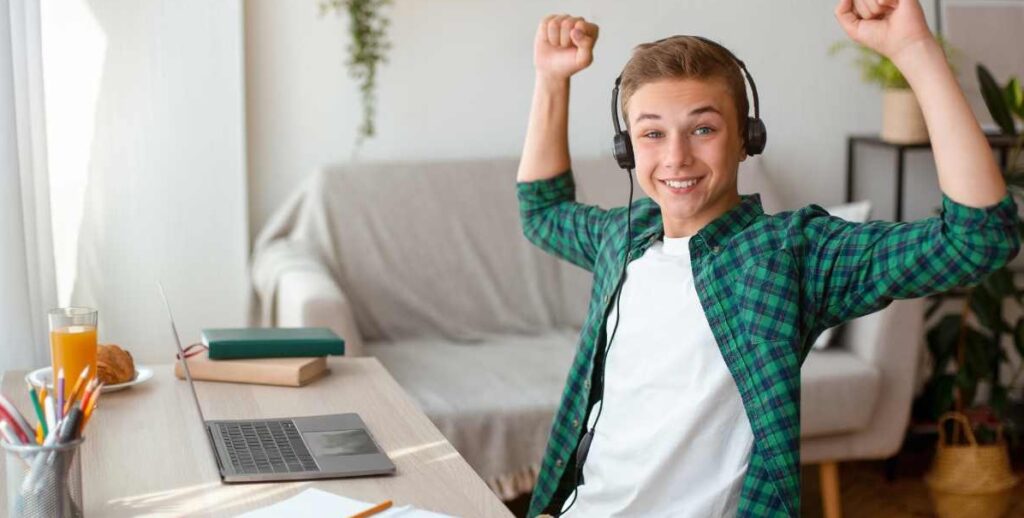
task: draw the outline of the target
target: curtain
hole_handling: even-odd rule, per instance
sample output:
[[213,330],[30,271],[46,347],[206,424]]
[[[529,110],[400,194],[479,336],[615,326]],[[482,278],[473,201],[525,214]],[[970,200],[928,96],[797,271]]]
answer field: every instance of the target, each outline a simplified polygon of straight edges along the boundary
[[57,306],[46,152],[40,36],[39,3],[31,0],[0,0],[0,371],[39,367],[49,363],[47,309]]

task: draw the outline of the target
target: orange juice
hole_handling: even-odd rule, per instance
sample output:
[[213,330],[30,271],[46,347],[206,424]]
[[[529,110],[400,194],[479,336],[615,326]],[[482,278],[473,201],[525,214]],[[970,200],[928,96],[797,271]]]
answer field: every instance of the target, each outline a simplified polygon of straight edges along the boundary
[[97,346],[97,330],[95,326],[75,325],[51,330],[51,352],[54,386],[56,386],[57,373],[63,367],[66,383],[65,391],[70,392],[85,367],[89,366],[89,373],[87,381],[92,379],[96,374]]

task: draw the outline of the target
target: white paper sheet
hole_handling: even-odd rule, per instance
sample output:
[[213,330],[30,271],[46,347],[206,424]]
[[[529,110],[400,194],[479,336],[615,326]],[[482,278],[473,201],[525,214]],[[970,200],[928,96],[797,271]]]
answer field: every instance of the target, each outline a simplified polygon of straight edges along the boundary
[[[283,516],[291,518],[314,518],[329,517],[334,518],[350,516],[373,507],[377,503],[371,502],[365,502],[338,495],[314,488],[310,488],[290,498],[261,509],[242,514],[237,518],[277,518]],[[394,506],[383,512],[373,515],[374,518],[452,518],[447,515],[435,513],[415,508],[408,506]]]

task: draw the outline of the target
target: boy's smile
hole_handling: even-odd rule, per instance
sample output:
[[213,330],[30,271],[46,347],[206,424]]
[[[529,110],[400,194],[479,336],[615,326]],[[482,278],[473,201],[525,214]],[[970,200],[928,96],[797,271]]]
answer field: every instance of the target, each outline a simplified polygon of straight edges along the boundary
[[661,208],[666,237],[681,237],[693,235],[701,228],[740,202],[736,178],[739,162],[746,158],[735,106],[724,81],[717,79],[667,79],[643,84],[628,101],[629,130],[635,153],[637,180],[641,187]]

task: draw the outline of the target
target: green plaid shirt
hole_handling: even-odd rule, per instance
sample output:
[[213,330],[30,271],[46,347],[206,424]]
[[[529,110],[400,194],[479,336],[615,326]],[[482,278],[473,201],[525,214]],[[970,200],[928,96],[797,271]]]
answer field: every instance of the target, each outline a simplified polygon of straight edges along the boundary
[[[892,300],[919,297],[975,283],[1013,258],[1019,249],[1016,206],[1010,194],[993,206],[975,209],[942,196],[942,215],[907,223],[876,221],[855,224],[832,216],[816,205],[774,215],[764,215],[758,194],[740,196],[742,202],[701,229],[689,242],[695,287],[718,346],[737,385],[755,437],[739,504],[739,516],[799,516],[800,367],[816,337],[825,329],[886,307]],[[575,184],[570,170],[555,178],[517,184],[523,234],[538,247],[593,273],[594,280],[588,312],[550,435],[528,516],[558,512],[572,490],[576,448],[592,405],[600,394],[599,379],[607,318],[623,265],[627,208],[604,209],[575,202]],[[631,259],[637,259],[664,234],[659,206],[652,199],[633,201]]]

